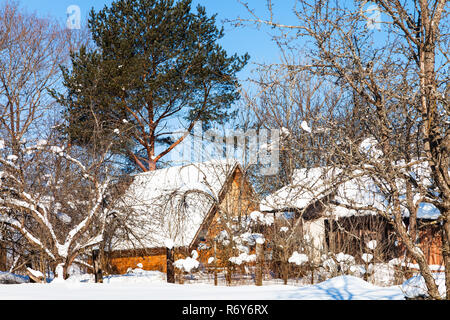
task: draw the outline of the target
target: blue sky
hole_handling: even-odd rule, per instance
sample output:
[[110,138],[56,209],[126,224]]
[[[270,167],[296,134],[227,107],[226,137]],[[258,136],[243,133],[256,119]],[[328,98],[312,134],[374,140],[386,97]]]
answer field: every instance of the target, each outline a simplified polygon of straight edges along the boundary
[[[217,13],[217,19],[218,25],[223,26],[225,30],[225,36],[221,42],[222,46],[226,49],[229,54],[237,53],[241,55],[247,52],[251,57],[250,63],[247,66],[239,75],[240,80],[244,80],[251,76],[251,71],[254,67],[254,63],[271,63],[278,62],[280,57],[279,50],[271,39],[268,28],[263,28],[259,30],[252,26],[237,28],[223,21],[227,19],[233,19],[239,17],[245,18],[249,17],[248,13],[244,7],[236,0],[193,0],[194,7],[200,4],[205,7],[209,15]],[[87,15],[93,6],[96,11],[107,5],[111,4],[112,0],[19,0],[22,6],[30,11],[34,11],[43,16],[49,15],[65,22],[67,18],[66,9],[71,5],[76,5],[80,7],[82,24],[86,22]],[[274,9],[278,18],[284,22],[289,20],[293,22],[292,11],[292,5],[294,1],[286,0],[274,0]],[[250,7],[254,8],[258,14],[267,16],[266,1],[260,0],[246,0]]]
[[[221,42],[222,47],[231,55],[235,53],[241,55],[249,52],[251,59],[247,66],[238,75],[244,88],[249,90],[252,86],[245,80],[252,76],[251,72],[255,67],[255,63],[275,63],[280,61],[280,52],[275,43],[271,40],[270,29],[266,27],[259,29],[253,26],[248,26],[237,28],[223,20],[232,20],[239,17],[244,18],[250,17],[247,11],[237,0],[193,0],[193,8],[199,4],[205,7],[208,15],[217,14],[217,24],[224,27],[225,35]],[[81,13],[81,25],[86,24],[88,15],[92,7],[97,11],[101,9],[106,5],[110,5],[114,0],[18,0],[22,7],[31,12],[35,12],[41,16],[50,16],[59,20],[65,25],[68,16],[67,11],[68,7],[72,5],[79,6]],[[293,0],[274,0],[275,6],[273,8],[278,18],[285,23],[289,20],[293,23],[292,8]],[[266,1],[262,0],[246,0],[251,8],[254,8],[258,14],[267,17]],[[175,153],[171,155],[171,160],[178,157]],[[172,124],[177,127],[179,123]]]
[[[254,26],[249,25],[237,28],[223,20],[227,19],[232,20],[238,17],[245,18],[249,18],[250,16],[245,7],[236,0],[193,0],[193,8],[199,4],[205,7],[209,15],[217,14],[217,22],[219,26],[223,26],[225,30],[225,35],[221,42],[221,44],[230,55],[236,53],[240,54],[249,53],[251,58],[249,64],[238,75],[244,87],[250,88],[245,79],[256,77],[250,73],[255,67],[255,63],[266,64],[275,63],[279,62],[281,53],[275,42],[271,40],[271,35],[276,31],[266,26],[258,29]],[[17,0],[22,6],[30,11],[34,11],[43,16],[49,15],[58,19],[61,23],[65,23],[67,19],[67,8],[72,5],[77,5],[81,11],[81,20],[82,24],[86,23],[88,14],[92,7],[98,11],[106,5],[110,5],[114,0]],[[294,0],[272,0],[275,22],[279,22],[285,24],[296,24],[297,20],[293,13]],[[249,5],[260,16],[264,18],[268,18],[268,11],[266,7],[266,0],[241,0]],[[383,32],[374,32],[374,42],[384,44],[383,37],[387,35]]]

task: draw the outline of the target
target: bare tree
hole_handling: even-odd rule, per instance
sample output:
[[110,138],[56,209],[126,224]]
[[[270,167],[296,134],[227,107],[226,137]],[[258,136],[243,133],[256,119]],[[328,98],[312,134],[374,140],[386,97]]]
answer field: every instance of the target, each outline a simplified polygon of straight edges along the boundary
[[[67,269],[80,255],[84,250],[100,241],[103,229],[107,190],[111,178],[107,178],[105,159],[109,150],[108,142],[92,136],[92,143],[96,146],[90,153],[65,145],[56,129],[59,119],[58,106],[47,90],[59,87],[61,78],[60,65],[68,61],[70,52],[84,39],[83,34],[75,35],[56,22],[27,13],[15,3],[7,1],[0,8],[0,24],[2,31],[0,38],[0,170],[1,174],[0,191],[0,220],[12,235],[8,245],[14,250],[21,246],[17,256],[27,261],[28,257],[39,256],[42,265],[48,263],[59,276],[67,277]],[[20,268],[19,260],[14,261],[12,269]]]
[[[67,278],[69,266],[88,248],[99,244],[102,240],[106,217],[108,210],[107,198],[111,180],[105,167],[104,163],[107,150],[102,154],[88,159],[79,155],[74,159],[74,151],[66,150],[61,147],[53,145],[47,141],[40,140],[37,144],[28,146],[22,145],[16,154],[11,154],[7,157],[0,157],[0,163],[2,170],[0,201],[2,212],[0,219],[3,223],[21,234],[28,243],[27,251],[33,250],[39,252],[50,265],[59,277]],[[5,148],[4,152],[8,153],[12,149]],[[80,260],[81,264],[88,264]]]
[[[417,233],[416,226],[418,207],[422,201],[430,203],[439,209],[442,226],[443,245],[442,249],[446,271],[447,298],[450,297],[449,242],[450,195],[448,118],[449,114],[448,85],[448,43],[449,39],[448,12],[448,2],[444,0],[403,2],[397,1],[373,1],[381,18],[377,20],[367,9],[366,1],[343,2],[296,0],[294,10],[298,23],[288,25],[277,21],[272,11],[272,1],[268,1],[269,15],[267,19],[260,17],[245,3],[251,18],[238,21],[269,25],[281,32],[280,38],[291,36],[290,48],[295,48],[296,40],[306,41],[307,45],[302,51],[305,55],[305,62],[286,65],[290,70],[300,72],[305,70],[345,89],[345,100],[351,107],[347,108],[347,119],[352,128],[328,126],[332,131],[338,129],[341,134],[337,139],[328,136],[334,154],[332,164],[356,170],[372,179],[379,193],[389,200],[389,207],[376,211],[390,221],[409,254],[419,265],[430,295],[434,299],[441,298],[423,253],[416,244]],[[405,208],[409,216],[409,228],[403,223]],[[370,152],[361,152],[362,141]],[[358,209],[377,209],[372,207]]]
[[57,106],[55,102],[46,91],[59,85],[59,81],[61,77],[59,66],[68,60],[70,47],[74,44],[70,33],[56,22],[27,13],[14,2],[6,1],[0,8],[0,24],[2,31],[0,42],[1,55],[0,60],[0,119],[2,139],[7,140],[17,149],[21,141],[32,136],[37,136],[41,133],[48,134],[48,131],[44,133],[49,115]]

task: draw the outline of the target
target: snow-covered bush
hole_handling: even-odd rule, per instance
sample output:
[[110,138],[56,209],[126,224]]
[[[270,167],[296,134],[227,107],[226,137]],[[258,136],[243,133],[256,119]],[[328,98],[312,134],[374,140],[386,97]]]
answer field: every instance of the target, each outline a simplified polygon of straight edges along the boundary
[[268,225],[272,225],[274,221],[273,216],[271,215],[266,215],[258,211],[254,211],[250,213],[250,218],[253,222],[257,224]]
[[367,248],[371,250],[375,250],[377,246],[377,241],[375,240],[371,240],[366,243]]
[[374,270],[374,266],[372,262],[374,257],[373,254],[367,253],[363,253],[361,256],[362,261],[363,259],[364,265],[361,271],[362,271],[364,279],[365,280],[367,281],[371,275],[373,275]]
[[372,261],[373,257],[373,255],[372,254],[364,253],[361,256],[362,260],[366,263],[370,263]]
[[256,254],[249,254],[245,252],[243,252],[238,256],[229,258],[229,261],[237,265],[240,265],[244,263],[255,262],[256,260]]
[[198,268],[199,264],[199,261],[195,259],[190,257],[187,257],[183,259],[179,259],[174,262],[174,266],[180,270],[181,270],[188,273],[192,271],[193,269]]
[[338,275],[343,275],[354,274],[359,271],[357,267],[355,262],[355,258],[351,255],[342,252],[335,254],[331,253],[322,255],[320,264],[322,269],[331,277]]
[[299,266],[300,266],[308,262],[309,260],[308,256],[305,254],[301,254],[296,251],[294,251],[290,258],[289,256],[288,262],[291,263],[293,263]]
[[191,257],[187,257],[183,259],[179,259],[175,261],[174,261],[173,265],[178,269],[184,272],[190,273],[190,272],[199,267],[200,263],[197,259],[198,259],[199,255],[197,251],[193,250],[191,253]]

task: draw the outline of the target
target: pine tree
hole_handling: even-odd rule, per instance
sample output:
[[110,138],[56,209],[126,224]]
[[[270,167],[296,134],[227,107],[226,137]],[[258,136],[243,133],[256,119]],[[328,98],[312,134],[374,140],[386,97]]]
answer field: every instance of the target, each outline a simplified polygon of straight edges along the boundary
[[[214,122],[224,123],[234,116],[232,104],[239,97],[236,73],[245,66],[249,58],[247,54],[230,56],[218,43],[225,33],[215,25],[216,14],[208,18],[204,7],[198,6],[196,12],[191,11],[191,0],[118,0],[98,12],[91,10],[88,22],[95,48],[91,50],[84,47],[72,55],[72,69],[62,68],[66,93],[52,93],[65,108],[64,115],[66,125],[64,130],[72,144],[86,147],[93,133],[116,141],[114,152],[123,156],[144,171],[154,170],[158,161],[180,143],[198,120],[207,126]],[[184,124],[185,134],[175,141],[167,128],[174,119]],[[156,154],[156,146],[163,150]]]

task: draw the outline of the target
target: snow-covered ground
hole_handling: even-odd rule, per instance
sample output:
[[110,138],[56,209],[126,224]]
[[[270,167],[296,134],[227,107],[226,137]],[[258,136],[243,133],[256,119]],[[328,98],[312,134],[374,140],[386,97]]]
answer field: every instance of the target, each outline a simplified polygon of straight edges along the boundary
[[[418,275],[412,277],[403,283],[402,288],[406,297],[410,298],[427,296],[427,293],[425,281],[423,277]],[[439,293],[441,297],[445,297],[446,288],[445,283],[445,274],[443,271],[438,273],[434,273],[433,276],[438,287]]]
[[130,299],[137,300],[267,300],[289,299],[316,300],[403,300],[404,296],[401,286],[379,287],[353,276],[339,276],[317,284],[302,286],[274,284],[266,284],[260,287],[253,285],[229,286],[214,286],[210,284],[169,284],[165,282],[165,274],[154,271],[141,271],[126,275],[105,277],[103,284],[93,283],[90,275],[74,277],[65,281],[54,281],[48,284],[25,283],[17,284],[6,284],[0,285],[0,300],[12,299],[17,300],[44,300],[48,299],[55,300],[126,300]]
[[[372,282],[382,284],[378,286],[368,282],[359,277],[347,275],[339,276],[311,285],[307,284],[306,278],[299,281],[291,279],[287,285],[283,285],[280,279],[265,280],[262,287],[253,286],[251,278],[241,281],[232,286],[226,286],[220,280],[218,286],[211,285],[211,281],[197,277],[194,281],[187,280],[185,284],[167,284],[165,273],[154,271],[147,271],[137,268],[124,275],[118,275],[104,276],[104,283],[94,283],[94,276],[90,274],[74,274],[67,280],[55,279],[46,284],[29,283],[28,277],[0,271],[0,300],[168,300],[323,300],[402,300],[426,295],[426,288],[423,278],[417,275],[407,280],[401,285],[388,285],[385,280],[392,275],[386,274],[386,269],[379,266],[378,271],[373,274],[378,276],[372,278]],[[444,272],[434,274],[440,293],[444,298],[445,292],[445,281]]]

